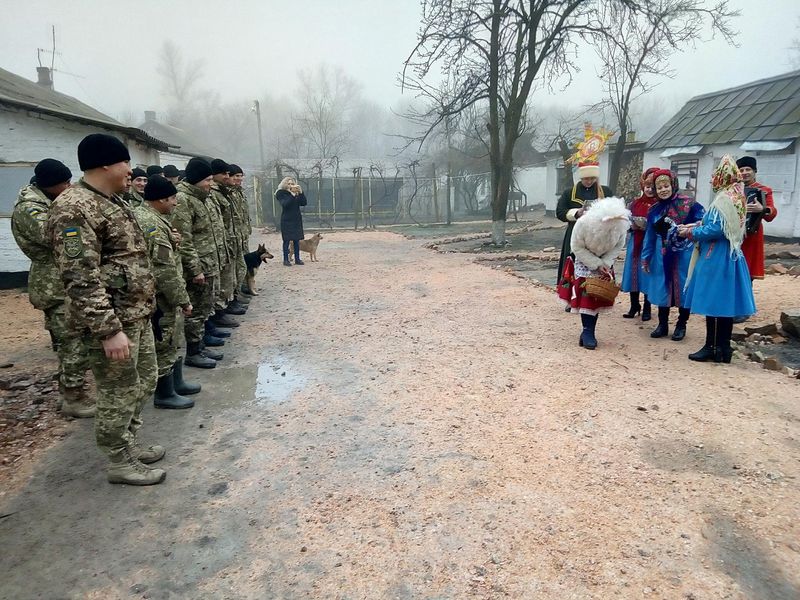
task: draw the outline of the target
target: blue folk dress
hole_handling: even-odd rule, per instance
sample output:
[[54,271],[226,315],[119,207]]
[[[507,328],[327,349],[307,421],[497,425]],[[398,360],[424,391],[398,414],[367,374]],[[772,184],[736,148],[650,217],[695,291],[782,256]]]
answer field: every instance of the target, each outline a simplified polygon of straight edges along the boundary
[[713,317],[730,317],[751,316],[756,310],[749,272],[745,258],[740,249],[731,254],[730,243],[723,233],[721,215],[713,208],[705,214],[701,225],[694,228],[692,232],[692,238],[697,244],[699,254],[685,294],[686,306],[690,307],[692,313]]
[[[657,202],[648,213],[648,220],[642,249],[641,262],[649,265],[650,274],[643,281],[642,289],[648,296],[649,302],[659,307],[688,307],[685,301],[684,289],[694,244],[689,240],[677,237],[677,225],[698,222],[703,216],[705,211],[702,205],[687,197],[677,194],[666,200]],[[663,235],[656,230],[656,223],[665,217],[671,221],[668,231]]]

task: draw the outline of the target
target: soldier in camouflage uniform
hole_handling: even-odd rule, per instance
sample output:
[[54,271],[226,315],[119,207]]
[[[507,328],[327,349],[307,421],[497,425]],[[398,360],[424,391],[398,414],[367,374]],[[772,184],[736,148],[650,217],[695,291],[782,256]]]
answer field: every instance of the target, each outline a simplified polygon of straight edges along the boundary
[[119,196],[131,174],[128,149],[117,138],[104,134],[92,134],[83,139],[78,146],[78,159],[85,176],[55,200],[51,206],[47,230],[65,289],[68,323],[82,336],[97,386],[95,429],[97,445],[109,458],[107,473],[109,482],[137,485],[157,484],[165,479],[165,471],[146,466],[163,458],[165,451],[161,446],[140,447],[137,443],[137,434],[142,424],[141,413],[145,399],[151,398],[156,385],[157,371],[151,319],[155,302],[155,283],[144,237],[128,205]]
[[142,169],[138,167],[133,169],[131,177],[131,183],[129,189],[123,193],[123,198],[129,204],[131,208],[136,208],[142,206],[144,203],[143,192],[148,179],[146,172]]
[[172,224],[182,237],[179,248],[187,291],[193,308],[192,315],[185,320],[185,331],[187,346],[186,365],[201,368],[215,368],[216,361],[207,356],[203,344],[205,321],[214,311],[214,300],[219,277],[220,247],[216,222],[221,221],[216,205],[208,196],[212,180],[211,166],[205,161],[195,157],[187,163],[185,180],[177,185],[177,206],[172,216]]
[[88,365],[81,339],[67,328],[64,301],[64,287],[54,260],[51,244],[46,236],[46,223],[52,201],[62,192],[69,187],[72,174],[64,164],[57,160],[47,158],[38,163],[34,169],[36,182],[25,187],[20,192],[11,219],[12,232],[19,247],[32,262],[28,280],[28,290],[29,298],[34,307],[44,312],[45,326],[50,334],[53,348],[58,354],[59,368],[60,409],[63,415],[81,418],[94,416],[95,411],[94,402],[88,398],[85,392],[85,375]]
[[252,230],[248,204],[242,185],[244,177],[243,171],[238,165],[229,164],[230,187],[233,191],[233,196],[235,200],[237,220],[235,224],[238,232],[240,246],[237,258],[236,271],[236,282],[235,289],[237,301],[241,303],[249,303],[248,297],[243,291],[242,287],[245,282],[247,270],[243,256],[249,251],[249,240]]
[[[168,218],[177,204],[177,191],[174,185],[163,177],[157,175],[149,178],[144,191],[145,205],[133,210],[145,236],[156,282],[156,311],[153,317],[153,326],[158,369],[158,379],[154,400],[154,407],[176,409],[192,408],[194,402],[176,392],[176,383],[173,372],[183,359],[178,360],[178,346],[183,334],[183,316],[191,316],[192,308],[186,288],[178,246],[178,233],[174,232]],[[186,385],[182,380],[178,383],[186,390]],[[199,385],[192,392],[200,392]]]

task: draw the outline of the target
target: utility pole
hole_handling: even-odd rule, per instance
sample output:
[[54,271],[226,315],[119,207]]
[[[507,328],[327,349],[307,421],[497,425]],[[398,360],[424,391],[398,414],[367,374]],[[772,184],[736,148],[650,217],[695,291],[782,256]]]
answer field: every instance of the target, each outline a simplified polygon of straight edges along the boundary
[[262,124],[260,108],[260,104],[258,100],[254,101],[253,109],[256,115],[257,121],[258,135],[260,155],[260,159],[261,169],[262,173],[266,173],[264,151],[263,143]]

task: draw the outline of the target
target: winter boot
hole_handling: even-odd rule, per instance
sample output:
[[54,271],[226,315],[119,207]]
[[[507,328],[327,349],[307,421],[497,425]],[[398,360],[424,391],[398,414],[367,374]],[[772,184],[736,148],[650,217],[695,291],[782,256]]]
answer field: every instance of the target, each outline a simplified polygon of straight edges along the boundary
[[164,481],[166,474],[161,468],[150,469],[145,465],[133,456],[129,448],[126,447],[115,453],[111,458],[107,470],[107,477],[109,482],[123,484],[144,486],[158,484]]
[[630,308],[628,312],[623,314],[623,318],[630,319],[634,318],[641,310],[641,306],[639,300],[639,292],[630,292]]
[[680,307],[679,310],[679,317],[674,330],[673,334],[670,338],[674,341],[680,341],[684,339],[686,332],[686,328],[687,324],[690,314],[690,309]]
[[251,300],[252,299],[244,294],[238,293],[234,295],[234,302],[237,302],[246,306],[250,304]]
[[201,344],[200,354],[206,357],[215,361],[220,361],[224,357],[223,353],[217,352],[208,348]]
[[131,448],[131,456],[144,464],[152,464],[164,458],[165,454],[165,448],[160,445],[154,445],[143,447],[134,442],[133,446]]
[[641,315],[641,320],[644,322],[650,321],[652,317],[651,314],[651,304],[647,298],[647,295],[644,295],[644,303]]
[[182,367],[183,365],[183,359],[179,359],[174,363],[172,374],[176,393],[180,395],[191,395],[199,393],[201,390],[201,385],[187,382],[183,379]]
[[234,302],[230,302],[224,310],[224,313],[228,315],[233,315],[240,316],[246,314],[246,308],[244,308],[240,305],[236,305]]
[[195,403],[191,399],[176,394],[173,377],[171,373],[158,378],[154,399],[154,405],[157,408],[172,409],[184,409],[193,407]]
[[214,314],[210,319],[213,324],[218,327],[223,327],[232,328],[239,327],[240,323],[226,314],[221,310],[217,310]]
[[693,361],[700,362],[707,362],[715,359],[716,353],[716,349],[715,345],[717,325],[715,317],[706,317],[706,337],[704,346],[698,351],[689,355],[688,358]]
[[62,415],[77,418],[91,418],[95,416],[96,408],[94,404],[87,401],[86,395],[82,387],[77,387],[73,388],[62,388],[61,393],[62,401],[60,411]]
[[597,321],[597,315],[580,314],[583,326],[583,330],[579,339],[579,345],[589,350],[594,350],[597,346],[597,341],[595,335],[595,329]]
[[198,368],[210,369],[216,367],[216,362],[200,353],[200,342],[194,342],[192,343],[187,343],[187,354],[184,360],[184,364],[187,366],[192,366]]
[[729,317],[717,317],[716,346],[715,362],[722,363],[731,363],[733,352],[731,345],[731,341],[733,325],[733,318]]
[[669,324],[668,324],[670,308],[668,307],[658,307],[658,325],[655,330],[651,331],[650,338],[659,338],[667,336],[669,333]]
[[203,344],[206,346],[215,347],[219,347],[224,346],[225,342],[224,338],[219,338],[206,333],[203,337]]
[[205,333],[214,337],[221,338],[225,339],[231,336],[231,331],[229,330],[216,327],[210,320],[206,320],[204,324],[205,329]]

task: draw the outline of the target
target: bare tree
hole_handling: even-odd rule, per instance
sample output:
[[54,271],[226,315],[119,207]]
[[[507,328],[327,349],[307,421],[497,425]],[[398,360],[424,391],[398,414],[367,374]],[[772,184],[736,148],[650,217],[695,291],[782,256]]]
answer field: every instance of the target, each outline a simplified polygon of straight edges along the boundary
[[173,41],[167,40],[162,45],[157,72],[162,80],[162,92],[169,104],[168,113],[175,124],[181,125],[185,118],[190,113],[198,98],[197,87],[201,79],[204,63],[203,59],[186,60],[179,48]]
[[798,34],[794,39],[793,37],[792,43],[788,49],[789,55],[789,63],[793,69],[800,69],[800,18],[798,18],[798,22],[796,28]]
[[607,3],[602,5],[600,17],[605,35],[596,36],[596,49],[602,64],[599,76],[605,88],[606,102],[614,116],[619,134],[611,160],[608,185],[613,189],[617,189],[629,129],[632,101],[651,90],[657,83],[653,78],[674,77],[674,71],[667,68],[669,56],[698,40],[708,26],[712,33],[720,33],[732,44],[734,33],[730,27],[730,20],[740,13],[730,9],[728,0],[715,0],[710,3],[703,0],[652,0],[644,10],[632,5]]
[[429,0],[423,3],[422,25],[417,44],[406,61],[402,76],[404,87],[419,93],[437,86],[428,82],[443,75],[445,80],[454,81],[456,92],[446,107],[431,116],[429,132],[450,115],[459,113],[467,107],[481,103],[488,104],[488,117],[486,125],[491,173],[493,236],[494,244],[504,244],[509,193],[512,182],[514,146],[526,127],[526,104],[532,89],[573,70],[573,62],[577,41],[600,32],[600,26],[596,16],[600,3],[629,4],[634,0]]

